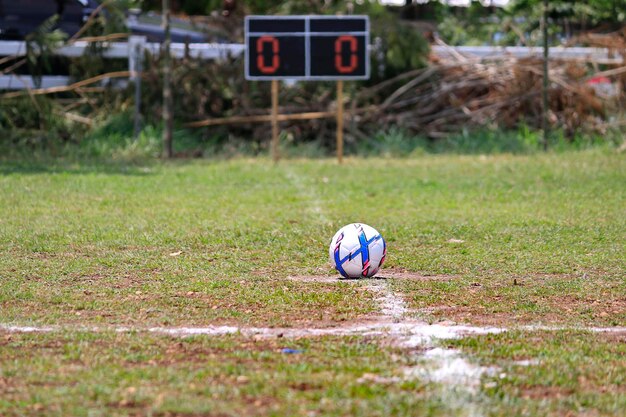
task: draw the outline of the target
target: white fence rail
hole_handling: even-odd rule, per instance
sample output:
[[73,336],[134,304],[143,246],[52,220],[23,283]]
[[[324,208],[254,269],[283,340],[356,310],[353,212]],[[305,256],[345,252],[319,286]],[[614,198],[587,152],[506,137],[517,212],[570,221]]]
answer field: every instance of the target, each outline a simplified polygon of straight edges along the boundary
[[[128,59],[130,72],[135,72],[139,68],[138,64],[144,53],[157,54],[161,52],[162,43],[146,42],[145,37],[136,37],[130,37],[128,42],[115,42],[103,43],[104,50],[102,55],[106,58],[123,58]],[[229,44],[207,43],[197,44],[171,43],[170,52],[173,57],[182,58],[186,56],[193,58],[206,60],[225,59],[230,56],[240,56],[246,47],[242,44]],[[35,84],[31,76],[23,75],[5,74],[0,76],[0,90],[16,90],[34,88]],[[0,56],[25,56],[27,51],[26,42],[20,41],[0,41]],[[81,57],[90,44],[86,42],[80,41],[59,49],[56,54],[67,57]],[[48,88],[68,85],[70,81],[70,76],[41,76],[41,88]]]
[[[0,75],[0,90],[13,90],[32,89],[37,88],[32,77],[24,75]],[[68,85],[70,82],[70,77],[66,76],[42,76],[40,88],[49,88]]]
[[[230,44],[208,43],[197,44],[171,43],[171,52],[172,56],[182,58],[187,53],[192,57],[210,60],[215,59],[225,58],[229,55],[240,55],[246,47],[242,44]],[[146,42],[144,37],[130,37],[129,42],[106,42],[102,44],[104,48],[103,56],[109,58],[129,58],[132,54],[132,46],[137,42],[141,44],[145,50],[153,54],[159,53],[162,45],[158,43]],[[0,56],[7,56],[12,55],[21,56],[26,55],[26,42],[20,41],[0,41]],[[89,42],[79,41],[58,50],[58,55],[69,57],[76,57],[81,56],[89,45]]]
[[[508,47],[486,46],[463,46],[453,47],[436,45],[432,47],[432,52],[437,55],[441,56],[450,57],[454,54],[460,54],[467,58],[474,58],[482,60],[497,60],[511,58],[543,57],[543,49],[539,47]],[[563,60],[587,62],[592,62],[600,64],[623,64],[624,58],[618,53],[612,53],[608,50],[604,48],[576,47],[551,47],[549,51],[550,59],[557,60]]]
[[[432,47],[432,52],[442,57],[449,57],[460,54],[469,59],[492,60],[529,57],[533,56],[541,57],[543,53],[542,48],[526,47],[510,47],[468,46],[452,47],[436,45]],[[147,43],[145,37],[130,37],[128,42],[113,42],[102,44],[105,48],[103,56],[109,58],[124,58],[128,59],[130,71],[134,73],[140,68],[140,61],[143,56],[144,51],[154,54],[158,54],[163,46],[159,43]],[[171,55],[180,58],[187,56],[207,60],[224,59],[230,56],[240,56],[246,47],[242,44],[229,44],[209,43],[195,44],[171,43]],[[549,50],[551,59],[569,60],[605,64],[622,64],[625,58],[604,48],[562,47],[554,47]],[[35,84],[30,76],[6,74],[0,76],[0,90],[16,90],[34,88]],[[25,42],[17,41],[0,41],[0,56],[24,56],[27,50]],[[59,49],[58,54],[62,56],[71,57],[82,56],[89,44],[81,41]],[[41,81],[41,88],[48,88],[68,85],[70,78],[66,76],[42,76]]]

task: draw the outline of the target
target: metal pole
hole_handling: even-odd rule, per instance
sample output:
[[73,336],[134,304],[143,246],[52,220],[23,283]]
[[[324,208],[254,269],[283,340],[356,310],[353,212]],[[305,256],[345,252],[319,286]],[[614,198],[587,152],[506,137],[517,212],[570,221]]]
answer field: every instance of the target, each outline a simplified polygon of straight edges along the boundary
[[142,124],[141,105],[141,97],[142,81],[141,77],[142,69],[142,62],[146,39],[145,37],[131,36],[129,40],[129,50],[130,54],[129,59],[129,69],[131,72],[131,77],[135,84],[134,128],[134,138],[136,139],[140,133]]
[[549,56],[548,33],[548,0],[543,0],[543,11],[541,25],[542,25],[543,45],[543,77],[542,100],[542,112],[543,148],[545,152],[548,148],[549,126]]
[[343,160],[343,125],[344,119],[343,114],[344,110],[343,95],[343,80],[337,80],[337,126],[336,139],[337,155],[338,163],[342,164]]
[[278,80],[271,80],[271,90],[272,110],[271,114],[272,134],[271,149],[273,161],[276,163],[280,159],[279,146],[279,141],[278,118],[278,88],[279,84]]
[[[134,137],[137,138],[140,133],[142,124],[141,105],[141,92],[142,84],[141,86],[142,79],[141,81],[142,64],[140,59],[137,60],[136,70],[138,75],[135,78],[135,104],[134,131]],[[139,46],[138,44],[136,53],[139,54]]]
[[165,37],[164,42],[163,71],[163,131],[164,153],[167,158],[171,158],[173,155],[172,134],[173,126],[171,76],[171,68],[170,45],[171,41],[170,30],[170,4],[169,0],[162,0],[163,14],[163,25]]

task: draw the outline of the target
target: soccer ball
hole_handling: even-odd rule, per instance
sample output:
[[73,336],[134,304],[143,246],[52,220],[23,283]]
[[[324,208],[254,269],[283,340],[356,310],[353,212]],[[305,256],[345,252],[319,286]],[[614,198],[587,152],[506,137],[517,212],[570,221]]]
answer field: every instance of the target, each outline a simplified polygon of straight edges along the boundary
[[332,238],[329,249],[329,254],[331,263],[340,274],[345,278],[372,277],[377,273],[383,264],[386,254],[386,244],[381,234],[373,228],[367,225],[359,223],[352,223],[341,228]]

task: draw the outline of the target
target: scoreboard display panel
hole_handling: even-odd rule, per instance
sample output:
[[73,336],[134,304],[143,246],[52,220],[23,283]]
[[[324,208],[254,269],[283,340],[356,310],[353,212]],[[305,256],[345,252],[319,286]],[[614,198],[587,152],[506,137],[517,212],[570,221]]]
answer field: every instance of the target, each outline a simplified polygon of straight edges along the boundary
[[246,44],[245,63],[245,79],[254,80],[296,79],[303,80],[356,80],[369,78],[369,20],[367,16],[247,16],[245,20],[245,40]]

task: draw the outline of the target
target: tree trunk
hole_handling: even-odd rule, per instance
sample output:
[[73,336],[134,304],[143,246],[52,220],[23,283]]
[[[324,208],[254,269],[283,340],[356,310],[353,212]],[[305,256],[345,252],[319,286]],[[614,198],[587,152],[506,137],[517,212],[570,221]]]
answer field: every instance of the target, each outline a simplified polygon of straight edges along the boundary
[[543,77],[542,100],[543,104],[542,115],[543,143],[543,147],[544,151],[548,149],[549,125],[549,57],[548,34],[548,0],[543,0],[542,26],[543,38]]
[[172,134],[173,126],[171,79],[171,66],[170,45],[171,41],[170,30],[170,4],[169,0],[163,0],[162,5],[164,35],[165,35],[164,43],[163,66],[163,133],[164,153],[165,157],[170,158],[173,156]]

